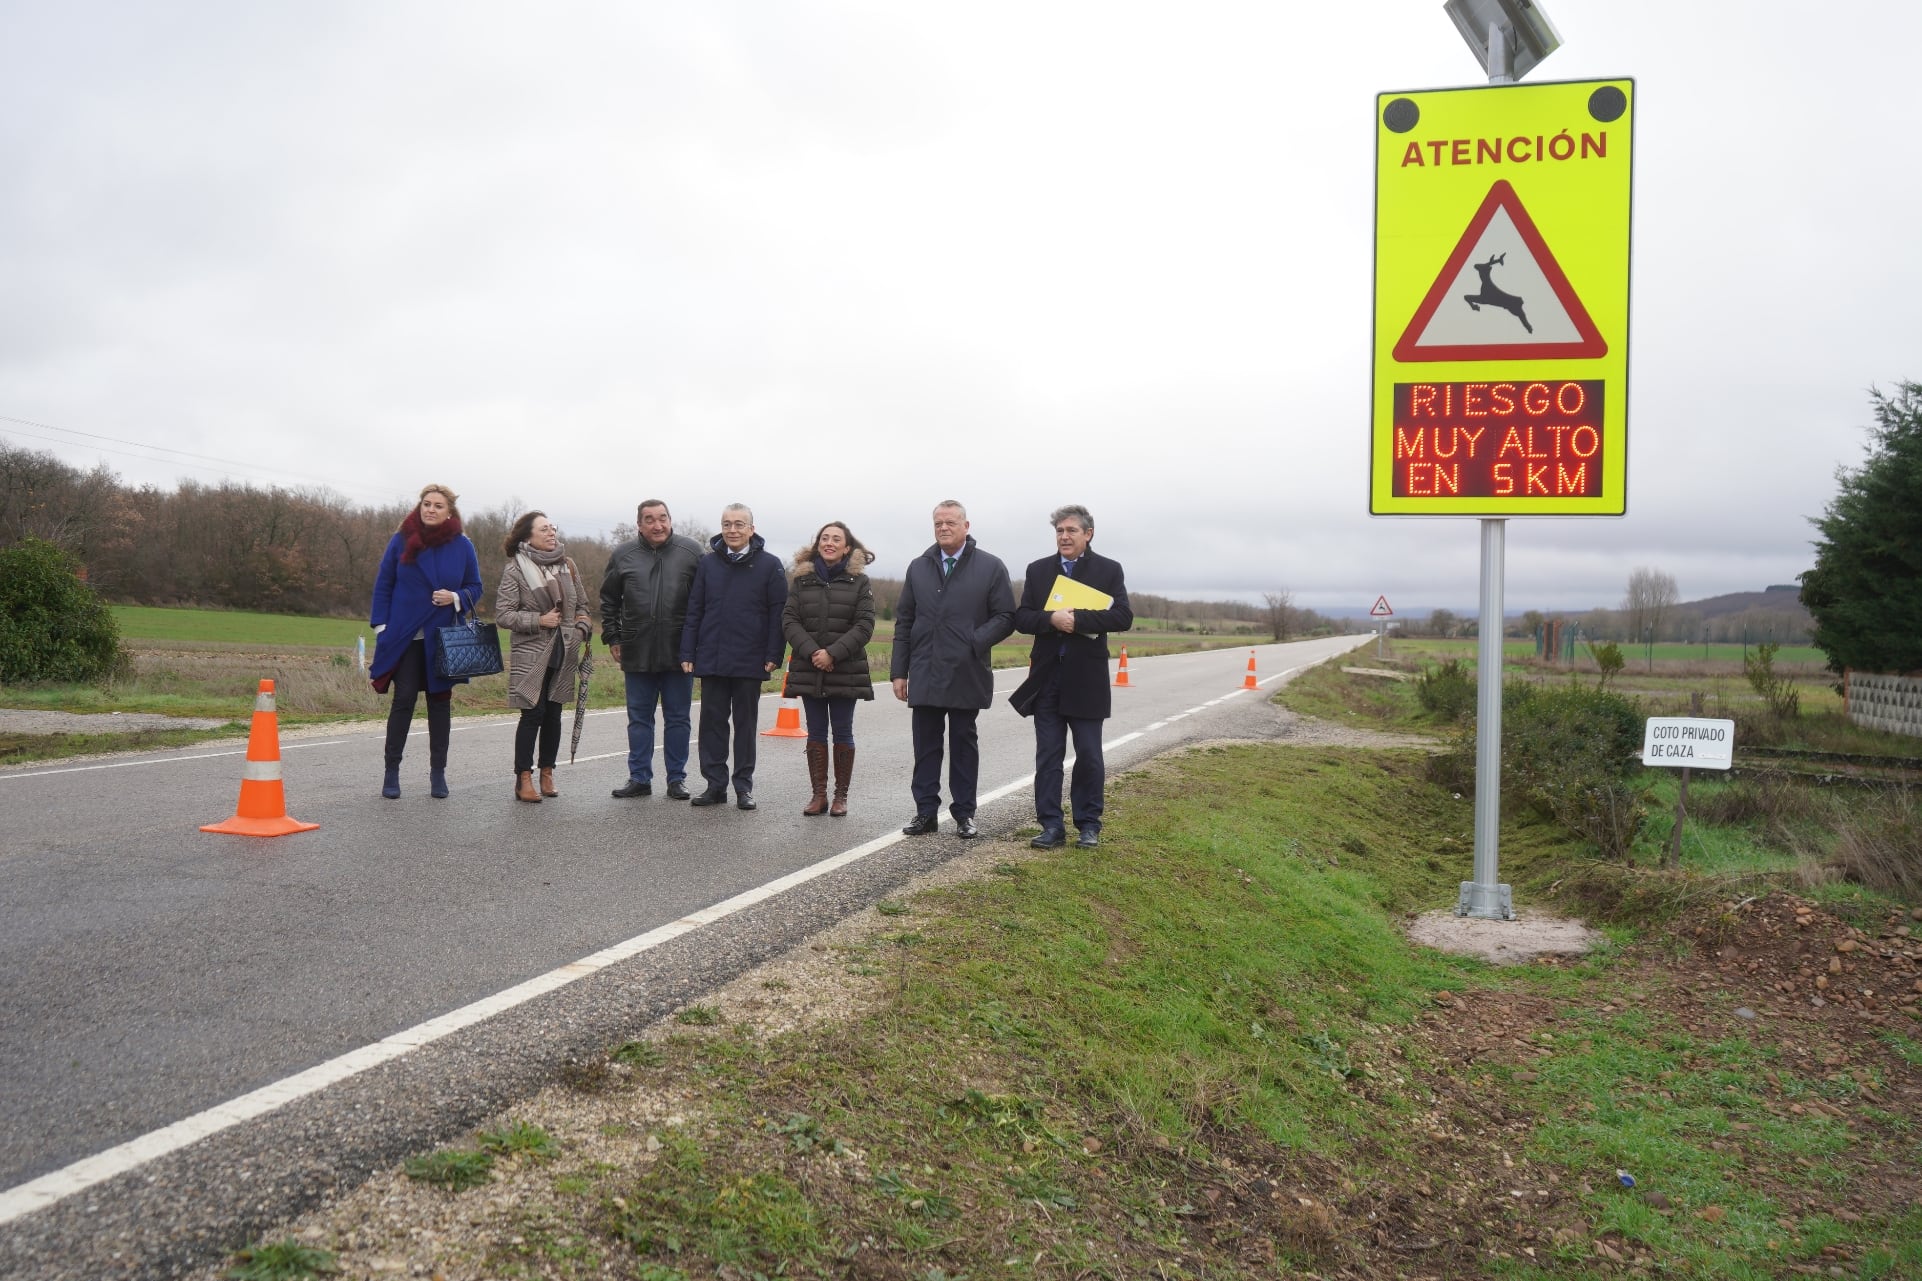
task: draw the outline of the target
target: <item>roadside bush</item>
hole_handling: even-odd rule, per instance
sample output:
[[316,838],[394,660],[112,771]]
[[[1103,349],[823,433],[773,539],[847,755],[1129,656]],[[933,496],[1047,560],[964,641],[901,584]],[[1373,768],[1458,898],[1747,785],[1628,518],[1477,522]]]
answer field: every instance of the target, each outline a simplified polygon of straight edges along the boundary
[[1625,669],[1626,659],[1620,647],[1616,642],[1610,641],[1599,644],[1590,641],[1585,643],[1589,654],[1597,665],[1599,674],[1598,689],[1606,690],[1609,682]]
[[1532,809],[1596,844],[1606,858],[1626,858],[1648,815],[1644,799],[1647,788],[1638,754],[1643,737],[1642,712],[1633,700],[1604,690],[1572,686],[1541,686],[1518,682],[1506,686],[1503,701],[1503,799],[1506,804]]
[[1461,721],[1473,713],[1476,699],[1476,682],[1459,659],[1450,659],[1431,669],[1425,669],[1416,680],[1416,693],[1424,710],[1444,721],[1452,722]]
[[[1501,799],[1505,810],[1527,810],[1557,823],[1594,844],[1605,857],[1627,859],[1647,819],[1646,793],[1650,784],[1638,756],[1643,737],[1642,712],[1635,700],[1599,689],[1573,685],[1540,685],[1520,681],[1507,684],[1503,694]],[[1471,715],[1453,749],[1431,755],[1424,771],[1429,782],[1456,792],[1470,793],[1475,786],[1475,726]]]
[[42,681],[79,682],[99,680],[115,674],[122,664],[117,624],[109,608],[78,575],[71,557],[56,545],[31,537],[0,551],[0,685]]
[[1744,667],[1747,680],[1756,693],[1764,699],[1775,719],[1788,720],[1799,716],[1799,693],[1790,677],[1777,675],[1774,670],[1774,658],[1779,646],[1774,642],[1758,645],[1754,654],[1744,656]]

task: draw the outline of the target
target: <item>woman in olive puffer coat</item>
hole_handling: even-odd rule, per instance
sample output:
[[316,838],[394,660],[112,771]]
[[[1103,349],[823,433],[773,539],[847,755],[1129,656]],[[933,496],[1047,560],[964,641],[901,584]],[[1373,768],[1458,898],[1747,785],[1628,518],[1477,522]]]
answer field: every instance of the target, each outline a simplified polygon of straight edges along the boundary
[[[875,558],[843,522],[824,524],[812,544],[796,553],[783,618],[783,634],[792,653],[785,686],[789,695],[801,698],[807,725],[806,749],[812,793],[803,815],[844,817],[855,752],[852,728],[855,700],[874,698],[866,648],[873,634],[875,617],[871,585],[864,568]],[[827,797],[830,724],[832,729],[835,791],[831,807]]]

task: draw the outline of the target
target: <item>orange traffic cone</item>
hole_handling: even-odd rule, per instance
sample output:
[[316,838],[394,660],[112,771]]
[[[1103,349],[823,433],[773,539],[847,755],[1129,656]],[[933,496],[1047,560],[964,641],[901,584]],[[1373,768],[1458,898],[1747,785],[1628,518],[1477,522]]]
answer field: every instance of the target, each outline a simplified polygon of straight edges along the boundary
[[1119,663],[1114,685],[1118,688],[1131,688],[1128,670],[1128,661],[1126,649],[1124,645],[1120,649]]
[[781,695],[782,703],[777,712],[776,724],[767,731],[762,731],[762,736],[806,738],[806,730],[801,726],[798,699],[790,700],[788,693],[788,675],[784,673]]
[[1244,682],[1241,688],[1245,690],[1258,690],[1259,686],[1256,677],[1256,667],[1255,650],[1251,648]]
[[201,826],[201,831],[269,837],[316,829],[319,824],[297,821],[287,815],[284,800],[273,681],[261,679],[253,713],[236,815],[221,823]]

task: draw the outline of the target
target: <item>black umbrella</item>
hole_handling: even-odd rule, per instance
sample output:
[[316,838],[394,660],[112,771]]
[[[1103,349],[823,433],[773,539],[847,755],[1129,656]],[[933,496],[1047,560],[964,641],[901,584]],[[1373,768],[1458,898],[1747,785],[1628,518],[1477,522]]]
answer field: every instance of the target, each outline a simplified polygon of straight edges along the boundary
[[582,652],[578,667],[578,680],[570,746],[570,766],[574,761],[582,733],[592,673],[594,669],[591,651],[591,639],[582,641]]

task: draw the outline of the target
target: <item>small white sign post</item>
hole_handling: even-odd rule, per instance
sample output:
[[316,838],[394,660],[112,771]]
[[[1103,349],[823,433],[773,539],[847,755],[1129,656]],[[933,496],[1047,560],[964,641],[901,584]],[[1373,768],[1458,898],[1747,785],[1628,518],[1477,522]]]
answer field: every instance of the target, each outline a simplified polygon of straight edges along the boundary
[[1733,720],[1690,717],[1649,717],[1646,722],[1642,757],[1644,765],[1680,769],[1681,776],[1675,820],[1664,865],[1671,868],[1678,865],[1690,774],[1692,768],[1727,770],[1732,767],[1735,726]]
[[1379,595],[1369,614],[1377,620],[1378,632],[1377,656],[1380,660],[1383,656],[1383,643],[1388,619],[1392,616],[1393,612],[1384,595]]

